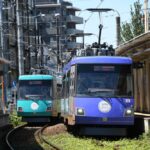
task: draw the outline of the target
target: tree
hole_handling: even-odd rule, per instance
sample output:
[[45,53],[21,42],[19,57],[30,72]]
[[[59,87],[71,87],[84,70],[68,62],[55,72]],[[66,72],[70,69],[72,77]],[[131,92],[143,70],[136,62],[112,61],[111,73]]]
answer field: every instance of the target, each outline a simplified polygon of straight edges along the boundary
[[143,33],[144,33],[144,24],[142,18],[143,18],[142,9],[142,5],[141,5],[139,0],[135,2],[134,3],[134,7],[133,9],[131,5],[131,10],[130,15],[131,13],[131,20],[129,24],[128,22],[122,23],[121,30],[121,42],[123,43],[130,40],[131,39],[132,39],[137,36]]

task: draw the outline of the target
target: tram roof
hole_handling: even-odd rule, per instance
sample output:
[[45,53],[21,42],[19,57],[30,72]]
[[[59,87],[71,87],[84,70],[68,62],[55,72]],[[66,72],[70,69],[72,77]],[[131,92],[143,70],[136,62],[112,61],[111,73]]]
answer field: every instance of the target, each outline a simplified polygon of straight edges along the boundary
[[52,80],[54,77],[50,75],[39,75],[35,74],[37,75],[23,75],[19,76],[19,80]]
[[132,64],[132,59],[130,57],[114,56],[87,56],[85,57],[74,57],[69,63],[65,65],[64,70],[64,72],[68,70],[72,65],[79,64]]

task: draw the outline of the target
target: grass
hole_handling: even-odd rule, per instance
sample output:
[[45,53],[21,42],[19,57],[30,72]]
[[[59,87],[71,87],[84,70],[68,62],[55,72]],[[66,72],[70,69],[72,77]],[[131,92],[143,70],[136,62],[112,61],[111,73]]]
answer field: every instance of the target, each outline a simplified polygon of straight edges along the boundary
[[142,135],[138,138],[131,139],[125,138],[115,140],[111,139],[98,139],[83,137],[85,138],[76,137],[68,133],[61,133],[63,134],[59,134],[51,136],[46,136],[45,138],[49,141],[56,145],[57,145],[64,150],[70,150],[68,149],[75,150],[112,150],[150,150],[150,133],[148,134],[144,134]]
[[[85,137],[76,137],[73,135],[66,132],[67,133],[63,133],[55,135],[51,135],[45,136],[46,139],[54,144],[58,146],[64,150],[70,150],[68,149],[75,150],[115,150],[150,150],[150,133],[148,134],[144,134],[140,136],[138,137],[140,138],[131,138],[133,139],[128,138],[112,139],[108,138],[104,139],[97,139]],[[19,125],[23,124],[25,123],[21,122],[21,117],[18,117],[16,111],[15,111],[11,114],[10,115],[10,123],[15,127]],[[48,149],[47,145],[43,144],[42,145],[43,149],[48,150]]]
[[23,124],[25,123],[21,121],[21,117],[19,117],[17,116],[17,112],[15,110],[11,113],[10,114],[9,116],[10,124],[14,125],[12,126],[15,127]]

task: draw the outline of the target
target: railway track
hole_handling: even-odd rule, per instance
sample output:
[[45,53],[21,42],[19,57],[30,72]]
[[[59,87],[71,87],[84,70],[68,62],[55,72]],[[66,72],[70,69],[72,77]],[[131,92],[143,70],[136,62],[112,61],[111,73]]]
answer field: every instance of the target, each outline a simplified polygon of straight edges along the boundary
[[42,143],[46,143],[48,145],[50,149],[57,150],[63,150],[61,148],[51,142],[46,140],[43,135],[43,131],[47,128],[47,125],[43,127],[36,131],[35,134],[36,139]]
[[16,131],[17,131],[21,128],[25,127],[26,125],[27,124],[19,126],[18,126],[15,128],[9,131],[6,136],[6,140],[5,138],[8,148],[11,150],[15,150],[13,145],[11,141],[12,136],[14,135]]
[[9,134],[6,135],[6,140],[5,138],[8,148],[11,150],[32,150],[34,149],[39,150],[43,150],[43,147],[41,147],[42,144],[46,144],[49,148],[49,149],[56,150],[62,150],[62,149],[52,143],[48,141],[44,138],[43,132],[48,126],[49,125],[41,126],[30,126],[27,124],[16,127],[7,133]]

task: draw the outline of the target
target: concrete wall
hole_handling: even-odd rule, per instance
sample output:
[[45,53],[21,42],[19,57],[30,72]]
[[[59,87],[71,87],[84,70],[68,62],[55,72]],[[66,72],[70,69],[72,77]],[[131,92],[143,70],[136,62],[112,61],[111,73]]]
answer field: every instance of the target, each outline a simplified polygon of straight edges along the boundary
[[4,126],[9,124],[9,115],[7,114],[0,114],[0,127]]

